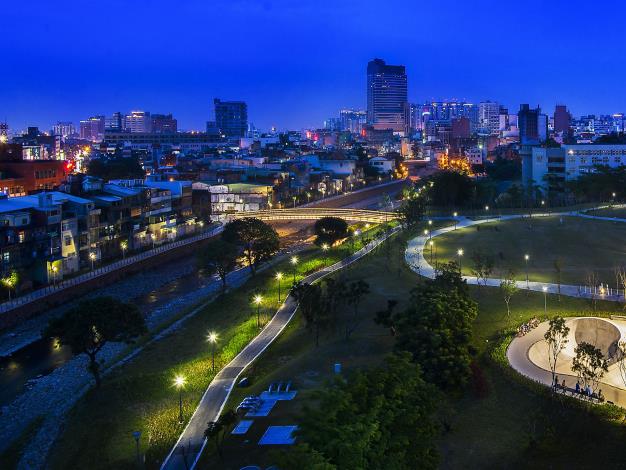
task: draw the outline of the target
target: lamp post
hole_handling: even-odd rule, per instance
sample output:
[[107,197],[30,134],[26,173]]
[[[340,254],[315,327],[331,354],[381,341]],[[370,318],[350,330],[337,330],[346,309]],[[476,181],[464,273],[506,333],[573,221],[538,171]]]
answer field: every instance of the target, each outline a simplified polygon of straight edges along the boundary
[[298,257],[296,256],[292,256],[290,261],[293,267],[293,284],[297,283],[296,282],[296,272],[298,261]]
[[321,245],[321,248],[324,254],[324,263],[326,263],[328,261],[326,253],[327,253],[329,249],[329,245],[326,243],[325,243]]
[[529,255],[527,254],[524,255],[525,265],[526,277],[527,291],[529,288],[529,282],[528,267]]
[[278,301],[280,305],[281,299],[281,282],[282,276],[283,276],[281,272],[278,272],[275,277],[277,281],[278,285]]
[[453,213],[454,221],[454,230],[458,229],[457,228],[458,219],[457,221],[458,213],[456,212]]
[[11,301],[11,290],[13,287],[13,280],[10,274],[8,277],[2,279],[2,283],[7,287],[9,297],[9,301]]
[[548,316],[547,315],[547,293],[548,289],[547,286],[543,286],[542,289],[542,290],[544,294],[544,315]]
[[254,300],[253,300],[257,307],[257,327],[260,328],[260,306],[263,300],[263,298],[261,295],[257,294],[254,298]]
[[125,254],[128,247],[128,245],[127,241],[123,241],[120,243],[120,247],[122,251],[123,257],[124,258],[125,258]]
[[54,265],[51,268],[52,273],[53,277],[53,285],[56,285],[56,277],[58,269],[58,267]]
[[179,424],[183,424],[183,420],[182,397],[182,391],[186,382],[185,376],[179,375],[175,377],[174,382],[174,386],[178,389],[179,393]]
[[96,254],[94,252],[90,252],[89,254],[89,258],[91,262],[91,266],[92,272],[94,269],[94,265],[96,258]]
[[295,196],[292,197],[293,201],[293,208],[297,207],[296,206],[296,203],[297,197]]
[[430,262],[432,266],[433,260],[433,251],[434,243],[432,240],[429,242],[430,250]]
[[464,250],[462,249],[458,249],[457,252],[459,267],[459,272],[462,272],[462,262],[461,264],[463,253],[464,255]]
[[140,451],[139,443],[141,435],[141,431],[134,431],[132,434],[136,444],[136,457],[138,465],[140,465],[141,464]]
[[218,339],[218,334],[215,332],[210,332],[207,337],[207,341],[211,344],[212,360],[212,371],[215,372],[215,351],[216,343]]

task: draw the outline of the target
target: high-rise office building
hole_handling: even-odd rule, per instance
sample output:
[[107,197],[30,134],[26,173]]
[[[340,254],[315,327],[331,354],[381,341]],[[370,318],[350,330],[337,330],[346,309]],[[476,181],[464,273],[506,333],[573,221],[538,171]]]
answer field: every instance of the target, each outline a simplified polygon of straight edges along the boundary
[[500,105],[496,102],[486,101],[484,102],[480,102],[478,107],[479,125],[480,128],[483,133],[491,135],[498,135],[500,127]]
[[561,133],[565,135],[570,132],[571,120],[571,116],[567,109],[565,105],[556,105],[553,117],[554,121],[554,132],[558,134]]
[[94,142],[98,142],[102,141],[104,137],[105,123],[105,116],[94,116],[84,120],[80,120],[80,138]]
[[177,133],[177,121],[172,114],[152,114],[152,133]]
[[53,127],[53,136],[60,136],[64,139],[75,134],[75,129],[73,123],[65,121],[64,122],[58,121]]
[[152,132],[152,120],[149,112],[143,111],[131,111],[131,113],[125,116],[123,125],[126,131],[132,133],[148,133]]
[[123,116],[121,112],[114,112],[111,116],[106,118],[105,123],[105,127],[106,131],[115,132],[121,132],[124,130],[123,125],[124,121]]
[[241,101],[224,101],[214,98],[215,116],[215,126],[223,134],[228,137],[245,137],[248,129],[248,123],[247,106],[245,102]]
[[409,108],[407,96],[407,79],[405,67],[401,65],[388,65],[381,59],[374,59],[368,63],[367,72],[367,122],[376,129],[391,129],[395,132],[407,132],[409,124]]
[[0,143],[2,143],[8,141],[8,134],[9,128],[7,123],[6,122],[4,123],[0,123]]
[[528,104],[522,104],[518,113],[518,123],[520,143],[524,145],[528,145],[539,144],[543,139],[544,141],[547,133],[547,116],[542,114],[540,108],[531,109]]

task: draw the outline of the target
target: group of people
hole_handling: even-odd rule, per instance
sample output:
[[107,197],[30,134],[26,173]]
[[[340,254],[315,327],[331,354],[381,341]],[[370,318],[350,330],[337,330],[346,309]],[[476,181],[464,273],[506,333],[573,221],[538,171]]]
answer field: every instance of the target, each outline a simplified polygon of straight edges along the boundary
[[577,396],[590,399],[595,399],[603,403],[605,399],[600,388],[596,394],[593,390],[589,384],[583,387],[578,379],[574,389],[568,389],[564,378],[560,383],[558,375],[555,375],[553,384],[553,388],[556,392],[560,390],[564,393],[571,391],[573,396]]
[[517,332],[517,336],[519,337],[523,336],[528,333],[539,325],[540,321],[535,317],[528,321],[529,322],[524,323],[518,327]]

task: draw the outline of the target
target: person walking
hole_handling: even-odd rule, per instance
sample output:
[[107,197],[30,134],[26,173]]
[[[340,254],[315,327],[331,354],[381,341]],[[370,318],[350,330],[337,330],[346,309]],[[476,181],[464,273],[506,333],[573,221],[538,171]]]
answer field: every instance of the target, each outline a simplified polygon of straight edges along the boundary
[[576,393],[580,393],[580,384],[578,380],[576,383],[575,389],[576,391]]

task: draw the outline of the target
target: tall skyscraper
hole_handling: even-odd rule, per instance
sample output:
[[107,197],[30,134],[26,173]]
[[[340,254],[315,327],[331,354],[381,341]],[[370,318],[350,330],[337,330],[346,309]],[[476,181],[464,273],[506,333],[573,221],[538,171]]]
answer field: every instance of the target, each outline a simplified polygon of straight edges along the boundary
[[152,133],[177,133],[177,121],[172,114],[152,114]]
[[84,120],[80,120],[80,138],[94,142],[98,142],[102,141],[104,137],[105,123],[105,116],[94,116]]
[[340,117],[342,130],[346,130],[356,134],[361,133],[363,126],[367,121],[367,115],[366,111],[355,110],[349,109],[342,109],[340,112]]
[[567,109],[565,105],[556,105],[554,115],[553,114],[554,122],[554,132],[558,134],[558,133],[562,133],[564,135],[568,134],[570,130],[571,120],[571,116]]
[[247,106],[245,102],[241,101],[224,101],[214,98],[215,114],[215,125],[221,133],[228,137],[245,137],[248,127],[248,123]]
[[518,113],[518,121],[520,144],[527,145],[539,144],[541,140],[546,134],[546,129],[540,128],[545,125],[547,129],[547,120],[544,115],[541,114],[541,109],[538,107],[534,109],[531,109],[528,104],[522,104]]
[[105,127],[106,131],[115,132],[123,132],[123,117],[121,112],[115,112],[111,116],[106,118],[105,123]]
[[496,102],[486,101],[479,103],[479,126],[482,132],[491,135],[496,135],[499,133],[500,123],[500,105]]
[[368,63],[367,72],[367,122],[376,129],[392,129],[396,132],[407,132],[409,124],[409,108],[407,96],[407,79],[405,67],[401,65],[388,65],[381,59],[374,59]]
[[136,133],[148,133],[152,132],[152,120],[149,112],[143,111],[131,111],[131,113],[126,115],[124,119],[124,127],[127,132]]

